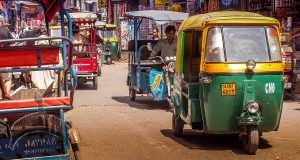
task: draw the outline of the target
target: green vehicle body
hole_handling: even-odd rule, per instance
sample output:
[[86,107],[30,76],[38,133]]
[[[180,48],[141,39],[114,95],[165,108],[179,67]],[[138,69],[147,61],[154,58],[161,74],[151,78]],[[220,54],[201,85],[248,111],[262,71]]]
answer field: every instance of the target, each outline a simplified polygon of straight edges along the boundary
[[[198,129],[202,129],[206,132],[222,133],[229,132],[240,132],[238,121],[240,117],[246,118],[254,115],[241,115],[243,110],[244,102],[251,99],[260,103],[261,108],[259,124],[259,130],[265,132],[276,130],[279,125],[282,108],[283,88],[282,83],[282,73],[273,74],[269,73],[253,75],[248,77],[244,74],[209,75],[201,72],[200,76],[203,75],[212,77],[210,84],[194,83],[188,83],[188,94],[183,93],[173,95],[173,101],[177,101],[176,109],[176,113],[179,114],[184,121],[189,124],[196,124],[198,128],[199,124],[203,124]],[[225,83],[232,83],[236,84],[236,96],[221,96],[221,84]],[[274,93],[267,94],[265,89],[268,89],[268,84],[274,84],[275,88]],[[175,90],[176,94],[181,92]]]

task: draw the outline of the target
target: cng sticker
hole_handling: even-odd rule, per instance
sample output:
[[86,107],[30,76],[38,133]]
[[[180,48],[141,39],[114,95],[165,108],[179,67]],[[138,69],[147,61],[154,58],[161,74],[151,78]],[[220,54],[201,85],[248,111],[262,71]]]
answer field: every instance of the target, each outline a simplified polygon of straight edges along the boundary
[[152,85],[152,89],[155,90],[156,89],[158,84],[159,84],[162,79],[162,76],[159,74],[158,73],[155,77],[154,81]]
[[266,83],[265,86],[265,93],[268,94],[273,94],[275,91],[275,83]]

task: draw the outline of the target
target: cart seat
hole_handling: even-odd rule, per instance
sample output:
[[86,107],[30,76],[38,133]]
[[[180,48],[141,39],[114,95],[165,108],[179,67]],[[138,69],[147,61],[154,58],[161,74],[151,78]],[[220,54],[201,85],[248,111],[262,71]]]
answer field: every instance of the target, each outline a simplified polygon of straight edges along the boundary
[[35,107],[58,106],[65,105],[71,106],[71,102],[70,97],[46,97],[48,98],[31,99],[13,100],[4,101],[0,101],[0,110],[7,109],[28,108]]

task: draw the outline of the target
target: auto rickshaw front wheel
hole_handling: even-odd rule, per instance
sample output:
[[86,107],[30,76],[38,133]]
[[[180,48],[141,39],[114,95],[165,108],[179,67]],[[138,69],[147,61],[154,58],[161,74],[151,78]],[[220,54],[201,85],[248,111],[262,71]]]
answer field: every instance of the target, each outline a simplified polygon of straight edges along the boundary
[[259,144],[259,132],[256,126],[249,126],[248,125],[247,130],[245,137],[243,137],[243,146],[245,151],[249,154],[255,154],[258,148]]
[[181,137],[183,134],[184,123],[182,119],[181,120],[180,116],[175,114],[173,110],[172,119],[172,128],[174,136],[179,137]]

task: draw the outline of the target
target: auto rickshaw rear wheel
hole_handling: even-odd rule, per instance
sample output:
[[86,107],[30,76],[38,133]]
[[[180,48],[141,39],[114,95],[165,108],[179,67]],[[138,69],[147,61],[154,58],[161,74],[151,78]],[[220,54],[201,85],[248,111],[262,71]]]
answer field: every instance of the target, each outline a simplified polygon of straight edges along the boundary
[[98,86],[98,77],[96,76],[94,77],[93,78],[93,89],[97,90]]
[[101,64],[99,62],[98,64],[98,69],[97,76],[100,76],[102,72],[101,68]]
[[256,126],[248,126],[247,129],[247,133],[243,139],[243,146],[245,151],[249,154],[255,154],[258,148],[259,144],[259,136],[260,138],[258,130]]
[[184,123],[182,119],[181,119],[179,115],[176,115],[173,111],[172,118],[172,128],[174,136],[179,137],[181,137],[183,134]]
[[131,101],[135,101],[136,96],[136,92],[133,88],[129,87],[129,97]]

